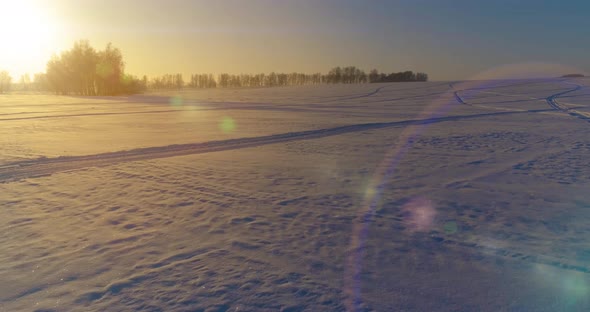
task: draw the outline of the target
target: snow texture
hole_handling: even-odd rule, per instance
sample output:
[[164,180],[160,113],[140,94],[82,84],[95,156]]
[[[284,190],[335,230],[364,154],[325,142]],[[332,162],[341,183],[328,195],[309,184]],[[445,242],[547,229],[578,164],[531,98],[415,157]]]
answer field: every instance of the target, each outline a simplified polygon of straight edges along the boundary
[[0,311],[527,311],[590,311],[590,165],[590,122],[590,79],[514,80],[376,84],[186,91],[111,98],[62,97],[49,95],[0,95]]

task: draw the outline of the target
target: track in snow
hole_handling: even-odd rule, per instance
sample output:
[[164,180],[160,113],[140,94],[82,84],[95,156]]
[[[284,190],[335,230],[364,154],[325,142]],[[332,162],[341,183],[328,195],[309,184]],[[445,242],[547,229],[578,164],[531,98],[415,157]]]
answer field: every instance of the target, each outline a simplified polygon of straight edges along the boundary
[[590,122],[590,116],[588,115],[573,109],[565,107],[557,102],[556,99],[566,94],[580,90],[583,86],[571,83],[577,87],[572,88],[572,89],[555,94],[550,96],[546,98],[547,103],[555,110],[559,110],[579,119],[585,120]]
[[188,155],[238,149],[293,141],[314,139],[356,132],[392,127],[401,127],[478,118],[494,116],[551,111],[549,108],[541,110],[498,112],[468,115],[464,115],[392,122],[357,124],[323,129],[295,132],[255,137],[251,137],[199,143],[184,144],[145,148],[83,156],[68,156],[52,158],[41,158],[35,160],[11,163],[0,167],[0,183],[13,181],[21,179],[49,175],[54,173],[91,167],[106,166],[123,162],[147,160],[153,159]]
[[[358,124],[322,129],[297,132],[293,132],[263,136],[197,143],[184,144],[145,148],[83,156],[67,156],[52,158],[41,158],[35,160],[11,163],[0,167],[0,184],[21,179],[47,175],[59,172],[94,167],[105,166],[123,162],[147,160],[153,159],[188,155],[231,150],[294,141],[320,138],[349,133],[391,127],[401,127],[459,120],[514,114],[547,112],[557,110],[562,111],[579,118],[590,120],[587,116],[559,105],[555,99],[565,94],[579,90],[581,86],[577,85],[573,89],[559,92],[546,98],[552,109],[526,110],[513,110],[507,109],[500,112],[410,120],[391,122]],[[489,89],[493,87],[454,90],[454,95],[458,102],[467,105],[471,105],[463,100],[459,94],[460,91],[479,89]],[[65,117],[69,117],[73,115],[64,115],[62,116],[41,116],[4,119],[9,120]],[[539,81],[529,81],[508,85],[502,85],[494,87],[505,87],[517,85],[535,83]],[[377,89],[370,93],[360,96],[367,97],[380,91],[384,86]],[[149,111],[147,112],[128,112],[131,113],[160,113],[165,111]],[[119,113],[98,113],[95,115],[110,115]],[[449,85],[453,88],[453,84]]]
[[[588,121],[590,121],[590,115],[586,114],[570,108],[568,108],[558,103],[556,100],[566,94],[580,90],[583,86],[565,81],[565,83],[571,84],[575,86],[574,88],[565,91],[561,91],[557,93],[551,95],[545,98],[545,100],[550,107],[554,110],[563,112],[575,117]],[[453,94],[457,102],[464,105],[479,107],[484,108],[489,108],[488,106],[482,105],[474,105],[466,101],[461,97],[459,93],[465,91],[491,89],[503,87],[508,87],[520,85],[524,85],[533,83],[537,83],[540,81],[530,81],[509,85],[503,85],[491,87],[467,88],[468,89],[455,90]],[[513,109],[503,108],[494,108],[497,109],[506,111],[510,111]],[[454,82],[448,85],[454,90]]]

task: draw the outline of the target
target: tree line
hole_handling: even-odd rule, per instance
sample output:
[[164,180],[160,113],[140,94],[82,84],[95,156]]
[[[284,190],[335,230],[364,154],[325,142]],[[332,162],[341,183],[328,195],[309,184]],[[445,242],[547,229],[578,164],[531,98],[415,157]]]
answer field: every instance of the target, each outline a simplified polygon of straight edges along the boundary
[[398,82],[427,81],[429,76],[425,73],[408,71],[391,73],[380,73],[376,70],[372,70],[368,75],[362,70],[353,66],[337,67],[332,69],[326,74],[317,73],[311,74],[299,73],[295,72],[291,73],[278,73],[272,72],[268,74],[232,74],[224,73],[220,74],[216,77],[212,74],[192,74],[189,81],[185,83],[181,74],[171,74],[153,78],[148,81],[146,77],[145,84],[148,89],[179,89],[184,87],[193,88],[228,88],[251,87],[270,87],[327,84],[338,84],[342,83],[346,84],[367,83]]
[[[137,93],[147,90],[194,88],[225,88],[293,86],[327,84],[348,84],[394,82],[427,81],[429,76],[425,73],[409,71],[387,73],[381,73],[375,69],[371,70],[368,74],[363,70],[354,66],[334,67],[327,73],[282,73],[234,74],[222,73],[216,76],[212,74],[192,74],[186,83],[182,74],[168,74],[150,78],[144,75],[141,79],[125,73],[125,65],[121,51],[109,44],[102,50],[96,50],[85,40],[81,40],[74,43],[71,49],[63,52],[59,55],[53,55],[47,64],[46,73],[38,73],[34,75],[32,81],[28,74],[22,75],[19,81],[21,91],[49,91],[62,95],[81,95],[85,96],[130,94]],[[0,93],[11,90],[12,78],[6,71],[0,71]]]
[[387,74],[385,73],[380,73],[375,69],[370,72],[369,77],[369,82],[373,83],[390,82],[405,82],[418,81],[423,82],[428,81],[428,74],[420,72],[416,73],[409,71],[400,72]]

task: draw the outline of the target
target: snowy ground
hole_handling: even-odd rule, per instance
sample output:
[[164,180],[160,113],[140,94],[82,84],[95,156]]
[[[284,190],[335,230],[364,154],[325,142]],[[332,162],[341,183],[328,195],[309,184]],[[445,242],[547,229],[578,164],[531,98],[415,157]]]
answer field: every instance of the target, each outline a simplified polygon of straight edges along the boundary
[[0,311],[346,311],[590,311],[590,175],[589,156],[590,79],[556,80],[445,82],[320,86],[263,89],[187,91],[114,98],[59,97],[46,95],[0,95]]

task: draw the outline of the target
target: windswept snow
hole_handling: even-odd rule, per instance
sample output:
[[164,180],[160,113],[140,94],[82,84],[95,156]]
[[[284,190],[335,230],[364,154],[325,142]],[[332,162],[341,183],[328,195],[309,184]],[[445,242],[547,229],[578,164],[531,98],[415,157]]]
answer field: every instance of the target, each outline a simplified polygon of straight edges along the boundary
[[586,114],[590,112],[589,79],[532,80],[408,83],[188,91],[113,98],[60,97],[47,95],[0,95],[0,311],[338,311],[356,309],[363,311],[584,311],[590,309],[590,194],[590,142]]

